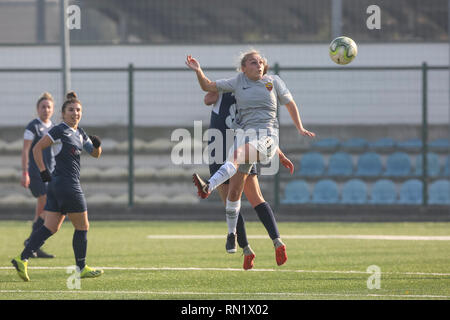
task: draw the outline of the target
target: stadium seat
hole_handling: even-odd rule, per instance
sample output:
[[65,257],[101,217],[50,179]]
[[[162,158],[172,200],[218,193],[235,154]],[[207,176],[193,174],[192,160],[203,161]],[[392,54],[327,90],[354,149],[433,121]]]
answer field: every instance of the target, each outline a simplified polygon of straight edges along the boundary
[[360,156],[357,163],[357,167],[356,176],[367,177],[375,177],[381,175],[383,167],[382,165],[381,158],[377,153],[371,152],[367,152]]
[[447,180],[438,180],[434,182],[429,186],[428,198],[429,196],[429,204],[438,205],[450,205],[450,182]]
[[429,143],[428,145],[430,150],[438,152],[446,152],[450,151],[450,143],[449,139],[439,138],[441,139],[436,139]]
[[383,179],[379,180],[373,185],[371,195],[371,204],[396,204],[397,195],[395,185],[391,180]]
[[383,176],[402,177],[407,176],[411,174],[411,163],[410,158],[407,153],[401,152],[396,152],[388,156],[386,164],[386,170]]
[[310,194],[307,182],[303,180],[295,180],[291,181],[286,185],[284,195],[285,193],[285,197],[281,201],[282,204],[291,204],[306,203],[310,202]]
[[368,146],[370,150],[372,150],[380,152],[384,152],[393,150],[396,146],[396,142],[391,138],[382,138],[370,143],[369,141]]
[[311,147],[312,147],[321,151],[332,151],[336,150],[339,146],[340,145],[340,141],[338,139],[334,138],[326,138],[322,139],[313,143],[312,143]]
[[346,141],[341,144],[342,149],[349,151],[358,152],[364,152],[368,145],[368,141],[362,138],[353,138]]
[[[438,155],[434,153],[428,153],[427,156],[427,176],[431,177],[435,177],[439,175],[440,170],[439,159]],[[423,160],[422,154],[418,154],[420,155],[416,156],[415,173],[416,176],[422,176],[423,172],[422,160]]]
[[321,180],[315,185],[313,193],[313,197],[312,202],[316,204],[330,204],[339,202],[339,194],[337,185],[334,181],[327,179]]
[[343,187],[342,194],[342,199],[341,203],[346,204],[363,204],[367,203],[367,189],[366,185],[362,180],[358,179],[353,179],[346,182]]
[[420,139],[414,138],[416,139],[411,139],[404,141],[398,142],[397,144],[398,148],[399,148],[405,151],[412,152],[417,152],[421,150],[422,148],[422,142]]
[[303,155],[300,160],[300,169],[297,173],[302,176],[312,177],[319,176],[323,175],[325,168],[325,162],[323,157],[320,153],[314,152],[308,152]]
[[443,173],[444,176],[450,176],[450,155],[448,155],[445,162]]
[[353,170],[353,165],[351,156],[347,153],[343,152],[339,152],[332,155],[329,160],[328,171],[329,172],[327,172],[329,176],[349,176],[352,174]]
[[418,205],[422,204],[423,200],[423,182],[417,179],[410,179],[403,183],[400,189],[400,195],[399,204]]

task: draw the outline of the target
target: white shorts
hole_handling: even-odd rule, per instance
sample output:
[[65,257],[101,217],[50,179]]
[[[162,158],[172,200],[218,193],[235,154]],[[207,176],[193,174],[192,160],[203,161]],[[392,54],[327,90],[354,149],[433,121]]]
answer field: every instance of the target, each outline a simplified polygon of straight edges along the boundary
[[259,161],[257,159],[256,155],[249,154],[249,163],[254,163],[259,162],[265,164],[269,163],[276,153],[278,148],[278,140],[277,136],[270,136],[264,135],[258,138],[256,137],[250,137],[243,135],[236,135],[236,142],[233,148],[230,148],[229,159],[233,157],[235,150],[241,146],[245,145],[247,143],[251,145],[258,151],[259,157]]

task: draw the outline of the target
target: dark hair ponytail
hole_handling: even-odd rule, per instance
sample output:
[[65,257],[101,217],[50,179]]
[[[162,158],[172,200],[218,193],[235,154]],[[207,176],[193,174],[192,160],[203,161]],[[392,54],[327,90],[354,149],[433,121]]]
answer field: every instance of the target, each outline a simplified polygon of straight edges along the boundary
[[63,104],[62,107],[62,113],[64,113],[67,106],[67,105],[72,104],[80,104],[81,106],[81,101],[78,100],[78,96],[77,95],[74,91],[71,91],[66,94],[66,99]]

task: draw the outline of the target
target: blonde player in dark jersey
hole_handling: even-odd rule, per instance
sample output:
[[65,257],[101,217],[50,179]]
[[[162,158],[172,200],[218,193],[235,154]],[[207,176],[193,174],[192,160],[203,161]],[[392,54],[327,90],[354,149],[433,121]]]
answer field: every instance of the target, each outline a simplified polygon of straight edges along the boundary
[[[38,229],[43,225],[45,218],[44,207],[46,202],[47,184],[41,180],[39,170],[33,157],[32,149],[36,144],[53,126],[51,119],[54,111],[54,99],[50,93],[44,92],[39,98],[37,102],[36,107],[38,117],[31,121],[27,126],[24,132],[24,139],[21,158],[22,172],[21,184],[24,188],[28,188],[37,201],[35,209],[35,215],[32,226],[32,233]],[[51,173],[54,169],[55,163],[54,156],[50,147],[43,152],[43,160],[46,167]],[[52,258],[55,256],[47,253],[38,247],[31,257],[42,258]],[[23,244],[27,245],[29,238]]]

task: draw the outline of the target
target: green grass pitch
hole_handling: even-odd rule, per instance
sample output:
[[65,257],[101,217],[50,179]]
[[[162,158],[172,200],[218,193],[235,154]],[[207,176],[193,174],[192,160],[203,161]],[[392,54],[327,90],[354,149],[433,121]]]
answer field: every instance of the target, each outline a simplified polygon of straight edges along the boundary
[[[66,221],[59,232],[48,240],[44,246],[45,250],[56,255],[56,259],[30,259],[29,267],[30,283],[22,282],[10,264],[10,260],[21,252],[23,242],[31,230],[31,222],[15,221],[0,221],[0,299],[187,299],[191,300],[200,299],[228,300],[239,299],[259,300],[318,299],[450,299],[450,240],[398,240],[327,238],[331,235],[368,235],[423,236],[450,236],[450,223],[279,223],[279,230],[287,246],[288,262],[280,267],[276,265],[273,245],[261,223],[252,221],[246,223],[250,243],[256,254],[254,269],[249,271],[242,270],[243,257],[240,248],[236,254],[227,254],[225,250],[226,222],[217,222],[93,221],[88,236],[88,249],[87,264],[93,267],[104,267],[105,274],[99,278],[81,280],[80,289],[69,289],[68,282],[69,274],[65,268],[75,265],[72,247],[73,226]],[[372,265],[379,267],[381,277],[373,278],[376,274],[366,271]],[[379,288],[368,288],[368,279],[371,284],[379,283]],[[306,235],[321,235],[324,237],[298,238]],[[149,235],[162,237],[149,239]]]

